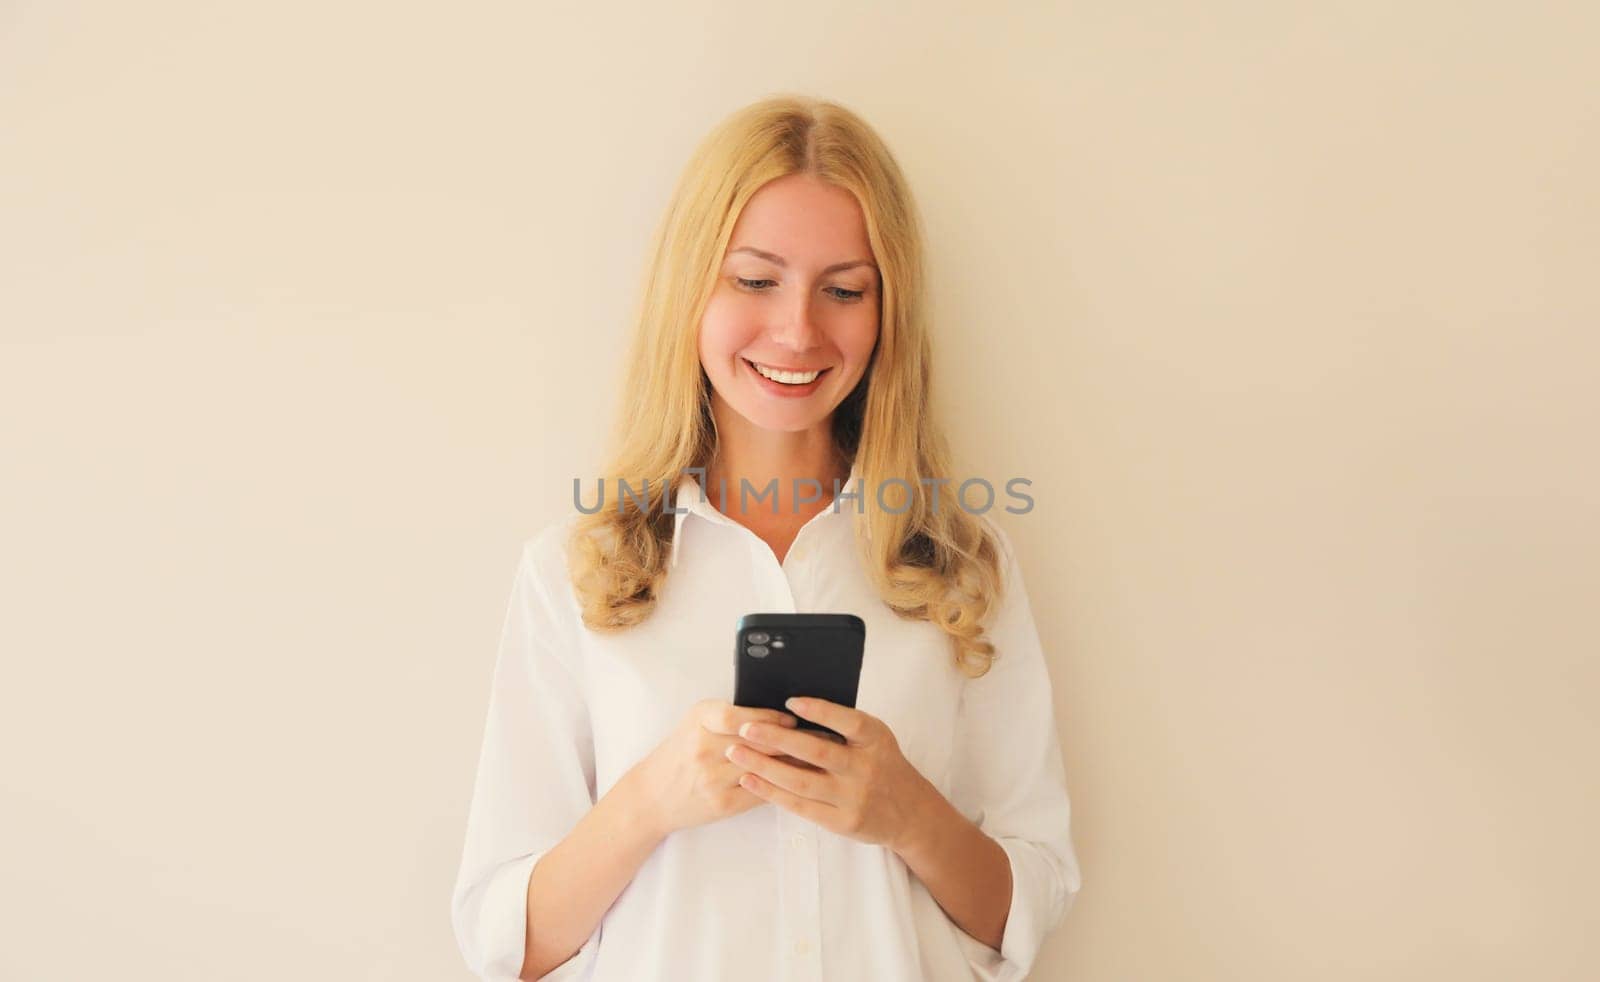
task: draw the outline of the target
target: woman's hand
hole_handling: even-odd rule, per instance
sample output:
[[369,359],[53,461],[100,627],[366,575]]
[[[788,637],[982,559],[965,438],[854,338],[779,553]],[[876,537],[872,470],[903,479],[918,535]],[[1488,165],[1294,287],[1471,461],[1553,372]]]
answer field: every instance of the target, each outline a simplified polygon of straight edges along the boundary
[[754,721],[781,733],[796,725],[795,717],[777,710],[735,706],[725,701],[707,699],[695,704],[671,734],[629,772],[642,793],[644,810],[662,837],[676,830],[706,823],[745,811],[764,803],[738,784],[742,769],[729,761],[724,752],[731,746],[741,746],[756,754],[736,733],[741,725]]
[[[728,746],[728,758],[747,774],[738,783],[754,795],[851,839],[885,846],[897,852],[915,835],[918,817],[937,789],[904,757],[892,732],[882,720],[859,710],[817,698],[789,699],[788,707],[799,716],[833,729],[845,738],[843,745],[826,735],[751,721],[736,730],[752,747]],[[796,764],[774,757],[783,753],[797,760]]]

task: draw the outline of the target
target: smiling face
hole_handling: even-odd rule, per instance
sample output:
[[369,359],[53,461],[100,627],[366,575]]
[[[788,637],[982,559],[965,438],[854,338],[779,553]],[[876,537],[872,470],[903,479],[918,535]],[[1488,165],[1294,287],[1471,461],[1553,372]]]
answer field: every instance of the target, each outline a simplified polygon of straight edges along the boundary
[[880,282],[861,209],[852,193],[804,174],[793,174],[768,182],[751,197],[736,222],[701,323],[698,342],[700,359],[713,388],[719,418],[729,417],[726,408],[756,428],[779,432],[796,432],[822,427],[863,376],[879,332]]

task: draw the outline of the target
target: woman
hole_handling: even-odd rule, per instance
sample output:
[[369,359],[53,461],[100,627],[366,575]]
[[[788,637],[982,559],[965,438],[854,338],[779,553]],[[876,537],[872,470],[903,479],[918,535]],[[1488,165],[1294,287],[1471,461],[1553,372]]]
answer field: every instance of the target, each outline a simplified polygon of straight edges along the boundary
[[[1021,978],[1080,888],[1047,671],[1012,547],[997,524],[952,502],[945,440],[932,418],[919,225],[906,181],[885,145],[859,117],[831,102],[782,96],[733,113],[696,150],[660,227],[629,357],[625,401],[600,497],[524,543],[506,619],[453,907],[455,933],[469,966],[483,978],[638,980],[932,980]],[[856,707],[805,699],[782,712],[733,706],[733,632],[741,614],[764,611],[850,612],[865,620],[867,644]],[[794,727],[798,714],[843,734],[843,744]],[[767,492],[776,478],[775,495],[741,507],[740,487]]]

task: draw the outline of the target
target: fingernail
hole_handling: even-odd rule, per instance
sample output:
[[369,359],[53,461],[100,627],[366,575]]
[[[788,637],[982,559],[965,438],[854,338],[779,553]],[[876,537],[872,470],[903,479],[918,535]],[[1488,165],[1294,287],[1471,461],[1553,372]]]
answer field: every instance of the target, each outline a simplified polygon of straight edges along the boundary
[[793,728],[793,727],[797,726],[798,722],[796,717],[786,715],[782,717],[782,725]]

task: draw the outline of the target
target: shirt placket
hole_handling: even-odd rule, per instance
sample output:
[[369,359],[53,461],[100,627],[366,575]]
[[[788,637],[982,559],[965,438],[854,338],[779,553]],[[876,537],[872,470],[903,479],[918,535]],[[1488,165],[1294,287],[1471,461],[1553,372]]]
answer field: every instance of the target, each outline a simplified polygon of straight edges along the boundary
[[[820,866],[817,827],[808,820],[775,806],[778,853],[781,857],[780,870],[783,915],[780,938],[780,978],[794,982],[823,982],[820,924]],[[750,540],[752,577],[762,611],[792,613],[797,609],[788,571],[780,566],[769,546],[753,533],[746,531]],[[791,556],[799,542],[799,537],[791,547]]]

